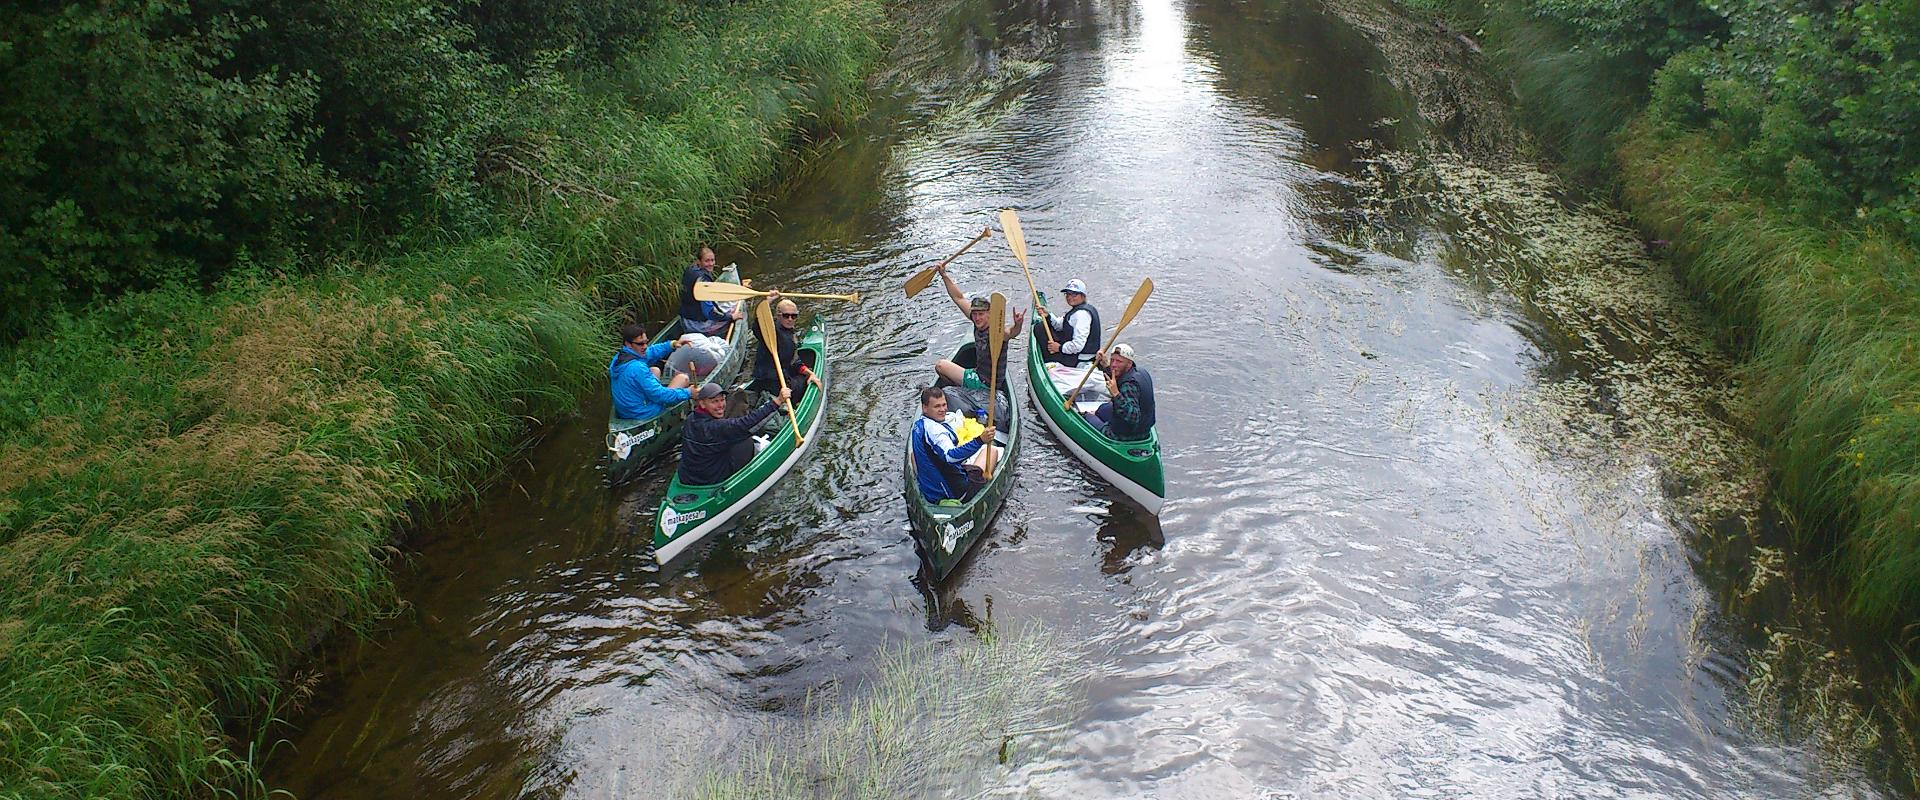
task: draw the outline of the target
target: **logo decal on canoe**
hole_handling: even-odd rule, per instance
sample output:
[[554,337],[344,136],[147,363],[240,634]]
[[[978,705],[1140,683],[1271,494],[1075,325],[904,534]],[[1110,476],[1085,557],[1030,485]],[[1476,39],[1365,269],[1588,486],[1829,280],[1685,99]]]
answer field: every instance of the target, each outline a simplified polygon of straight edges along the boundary
[[953,552],[957,546],[961,536],[971,528],[970,524],[964,528],[950,522],[943,525],[941,540],[942,549],[946,552]]
[[671,538],[677,535],[677,528],[684,523],[695,522],[707,518],[708,512],[703,510],[680,513],[670,507],[662,510],[659,521],[659,525],[662,532],[666,537]]

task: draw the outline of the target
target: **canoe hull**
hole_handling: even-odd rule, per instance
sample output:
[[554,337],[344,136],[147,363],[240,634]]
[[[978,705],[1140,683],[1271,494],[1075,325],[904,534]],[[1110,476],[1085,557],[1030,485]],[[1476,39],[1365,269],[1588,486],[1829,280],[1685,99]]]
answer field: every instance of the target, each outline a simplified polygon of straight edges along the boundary
[[1036,320],[1028,350],[1028,390],[1047,428],[1074,456],[1135,503],[1157,516],[1165,501],[1165,479],[1157,431],[1140,441],[1116,441],[1094,429],[1080,413],[1069,408],[1048,374],[1043,356],[1045,340],[1038,327],[1044,321]]
[[804,437],[796,444],[792,425],[785,424],[785,416],[777,412],[773,418],[782,422],[767,446],[736,474],[721,484],[698,486],[684,484],[674,475],[658,508],[653,527],[654,550],[657,561],[666,564],[711,535],[727,527],[770,490],[804,457],[818,440],[827,412],[828,391],[831,387],[831,365],[826,353],[827,344],[823,317],[816,317],[800,337],[798,348],[803,358],[811,354],[813,369],[823,386],[808,389],[795,412]]
[[1011,401],[1011,391],[1003,391],[1001,398],[1011,419],[995,423],[1003,428],[996,435],[997,443],[1004,447],[1004,455],[996,461],[994,475],[976,496],[959,507],[928,505],[919,491],[912,449],[912,421],[908,423],[904,464],[905,494],[909,519],[916,545],[936,580],[944,580],[986,534],[1011,490],[1014,467],[1018,460],[1022,431],[1020,405]]

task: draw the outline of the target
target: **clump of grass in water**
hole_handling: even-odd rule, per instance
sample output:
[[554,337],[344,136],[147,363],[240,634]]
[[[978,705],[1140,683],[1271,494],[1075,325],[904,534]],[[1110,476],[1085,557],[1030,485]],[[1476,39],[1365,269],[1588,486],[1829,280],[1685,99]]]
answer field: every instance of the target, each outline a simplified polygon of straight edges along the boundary
[[736,766],[702,775],[684,796],[700,800],[769,800],[799,797],[858,800],[885,797],[969,796],[999,767],[1022,761],[1068,721],[1079,701],[1079,685],[1069,673],[1062,642],[1035,624],[1009,634],[983,633],[978,640],[947,648],[922,646],[891,649],[880,658],[875,677],[838,704],[811,699],[801,718],[746,746],[743,753],[730,759]]

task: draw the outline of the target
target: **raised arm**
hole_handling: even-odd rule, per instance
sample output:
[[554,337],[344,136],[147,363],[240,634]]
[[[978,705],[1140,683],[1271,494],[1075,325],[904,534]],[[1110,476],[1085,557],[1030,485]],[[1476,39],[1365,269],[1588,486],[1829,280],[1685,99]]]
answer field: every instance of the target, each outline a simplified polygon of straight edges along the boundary
[[937,270],[943,282],[945,288],[949,296],[963,315],[967,316],[971,314],[971,308],[969,300],[961,290],[957,283],[948,272],[946,268],[943,267]]

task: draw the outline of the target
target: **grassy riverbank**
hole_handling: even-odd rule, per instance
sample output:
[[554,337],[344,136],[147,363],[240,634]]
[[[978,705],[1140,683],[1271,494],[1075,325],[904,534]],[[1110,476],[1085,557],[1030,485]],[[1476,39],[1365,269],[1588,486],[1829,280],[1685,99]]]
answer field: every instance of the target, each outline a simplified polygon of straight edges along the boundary
[[[628,300],[682,262],[691,244],[736,216],[749,190],[771,178],[802,135],[841,123],[857,112],[883,23],[877,4],[860,0],[746,0],[709,6],[636,35],[598,62],[538,58],[490,112],[513,126],[467,142],[470,188],[417,202],[403,221],[356,218],[282,247],[237,250],[211,280],[159,280],[155,289],[37,313],[27,334],[0,357],[0,656],[0,798],[131,798],[265,793],[253,768],[255,735],[290,669],[321,633],[391,609],[384,547],[417,510],[470,494],[539,421],[570,412],[604,367],[615,302]],[[348,192],[366,202],[384,183]]]
[[[1492,62],[1514,85],[1523,114],[1567,169],[1594,187],[1617,195],[1650,237],[1667,243],[1682,282],[1707,309],[1741,360],[1740,376],[1752,399],[1753,433],[1770,453],[1773,487],[1792,523],[1787,527],[1795,553],[1829,584],[1856,625],[1889,643],[1895,663],[1916,663],[1913,624],[1920,621],[1920,256],[1920,147],[1908,133],[1920,118],[1920,16],[1913,6],[1869,0],[1842,8],[1804,4],[1662,2],[1628,5],[1572,0],[1446,0],[1421,4],[1481,39]],[[1914,684],[1893,703],[1919,713],[1920,671],[1913,671]]]

